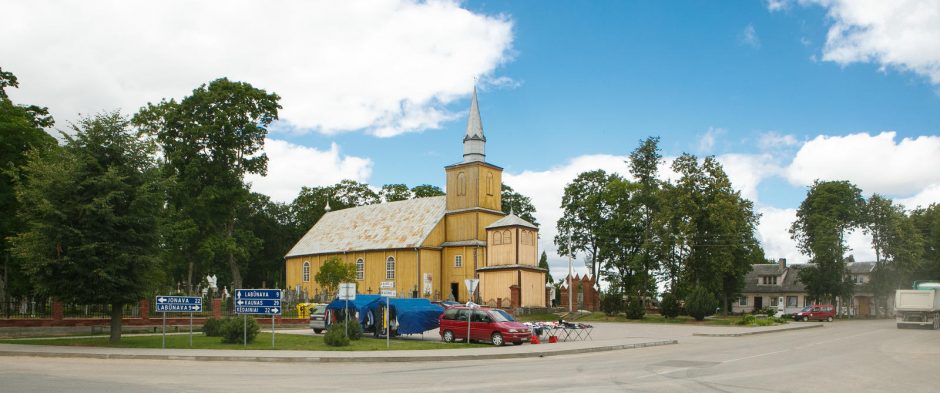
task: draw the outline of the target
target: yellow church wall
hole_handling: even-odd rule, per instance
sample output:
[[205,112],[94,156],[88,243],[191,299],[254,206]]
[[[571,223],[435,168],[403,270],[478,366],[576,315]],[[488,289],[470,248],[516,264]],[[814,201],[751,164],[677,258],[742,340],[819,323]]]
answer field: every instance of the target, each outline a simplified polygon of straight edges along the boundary
[[[440,287],[440,283],[442,279],[441,274],[441,250],[432,250],[422,249],[421,252],[420,262],[421,266],[421,297],[428,297],[433,300],[440,300],[446,298],[441,294]],[[425,273],[430,273],[432,281],[430,296],[426,296],[424,290],[423,278]]]
[[522,283],[520,284],[521,290],[521,305],[524,307],[545,307],[545,273],[539,272],[522,271],[521,274]]
[[479,207],[480,165],[477,163],[455,166],[446,169],[446,186],[447,210],[454,210],[475,207]]
[[[515,231],[510,228],[500,228],[488,231],[487,251],[489,264],[486,266],[491,266],[515,264],[516,248],[515,240],[516,236]],[[505,241],[507,233],[510,241]]]
[[446,229],[446,241],[451,242],[456,241],[473,240],[477,239],[482,240],[486,238],[478,236],[479,231],[477,227],[479,212],[470,211],[472,212],[467,212],[445,215]]
[[445,240],[445,220],[441,220],[432,230],[422,244],[423,247],[439,247]]
[[[346,263],[353,264],[359,259],[363,259],[364,265],[364,280],[356,280],[358,293],[361,293],[379,293],[381,281],[394,281],[399,296],[411,298],[412,292],[416,287],[420,290],[417,266],[418,251],[413,249],[403,250],[385,250],[343,253],[324,254],[290,258],[286,261],[287,287],[293,289],[298,284],[307,291],[308,295],[313,296],[322,292],[322,288],[315,282],[315,276],[324,262],[334,256],[338,257]],[[395,280],[386,280],[386,260],[390,256],[395,258]],[[309,281],[303,281],[303,262],[310,262],[310,272]],[[427,263],[433,263],[434,257]],[[431,253],[437,253],[433,249]],[[422,267],[426,263],[422,261]]]
[[480,165],[478,178],[479,184],[477,188],[478,194],[479,206],[488,209],[497,210],[501,210],[501,171],[489,166]]
[[519,264],[523,264],[537,266],[538,255],[537,254],[537,232],[522,228],[518,228],[519,240],[518,244],[519,250]]
[[490,225],[503,217],[503,215],[496,214],[487,212],[478,212],[477,216],[478,223],[477,227],[479,232],[477,233],[478,239],[486,239],[488,235],[487,232],[486,227]]
[[516,270],[508,270],[504,271],[486,271],[480,273],[480,294],[484,303],[489,304],[499,298],[503,299],[502,303],[505,308],[510,304],[511,295],[510,286],[515,285],[518,278],[518,274]]
[[[441,271],[442,279],[440,283],[441,299],[447,299],[451,292],[451,284],[456,283],[459,285],[458,300],[464,303],[467,299],[467,290],[464,281],[466,278],[475,278],[474,257],[474,250],[476,250],[476,262],[478,266],[484,266],[485,260],[485,248],[481,247],[444,247],[442,252]],[[463,258],[461,267],[455,267],[455,256],[460,254]]]

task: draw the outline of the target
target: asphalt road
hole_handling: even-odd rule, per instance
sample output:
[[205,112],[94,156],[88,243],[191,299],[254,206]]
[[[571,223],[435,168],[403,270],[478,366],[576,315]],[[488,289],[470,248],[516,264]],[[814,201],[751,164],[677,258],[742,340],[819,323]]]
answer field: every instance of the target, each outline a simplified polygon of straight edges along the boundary
[[495,391],[499,392],[558,391],[595,392],[599,391],[714,392],[937,392],[940,388],[940,331],[918,330],[897,330],[892,320],[835,322],[822,328],[730,338],[690,337],[692,327],[629,324],[624,329],[624,335],[679,339],[679,345],[545,358],[456,362],[380,363],[336,364],[122,360],[14,357],[0,357],[0,392],[238,392],[361,391],[406,392]]

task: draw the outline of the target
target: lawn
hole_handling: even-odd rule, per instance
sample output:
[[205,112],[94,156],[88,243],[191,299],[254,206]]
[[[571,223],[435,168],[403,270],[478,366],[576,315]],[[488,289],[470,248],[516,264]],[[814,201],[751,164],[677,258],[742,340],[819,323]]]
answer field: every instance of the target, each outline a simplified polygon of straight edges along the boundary
[[[724,326],[733,325],[742,318],[734,316],[723,317],[719,316],[708,317],[703,321],[697,321],[693,318],[688,316],[680,316],[676,318],[665,318],[658,314],[646,314],[643,319],[635,320],[628,319],[623,315],[619,315],[609,316],[602,312],[593,312],[571,320],[578,322],[615,322],[638,323],[655,323],[678,324],[690,324],[710,326]],[[518,317],[519,321],[557,321],[560,317],[555,314],[532,314]]]
[[[0,343],[15,344],[69,346],[112,347],[123,348],[161,348],[162,335],[124,335],[119,344],[111,345],[108,341],[108,337],[75,338],[21,339],[10,339],[0,340]],[[386,340],[367,337],[354,341],[347,347],[334,347],[324,344],[322,335],[313,336],[290,334],[276,334],[274,350],[341,351],[365,351],[386,350]],[[248,344],[247,348],[240,344],[223,344],[220,337],[207,337],[198,332],[193,334],[193,349],[244,350],[272,350],[270,333],[260,332],[254,342]],[[390,340],[389,350],[412,350],[455,349],[490,346],[483,344],[449,343],[403,338]],[[189,334],[178,335],[166,335],[166,348],[181,349],[189,349]]]

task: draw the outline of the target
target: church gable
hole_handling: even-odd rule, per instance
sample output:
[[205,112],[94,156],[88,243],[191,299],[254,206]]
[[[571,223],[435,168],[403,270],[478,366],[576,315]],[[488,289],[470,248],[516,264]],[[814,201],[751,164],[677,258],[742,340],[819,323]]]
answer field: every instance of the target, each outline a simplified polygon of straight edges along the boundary
[[364,206],[328,212],[298,241],[285,257],[368,250],[415,248],[421,247],[423,242],[444,217],[446,201],[444,196],[440,196]]

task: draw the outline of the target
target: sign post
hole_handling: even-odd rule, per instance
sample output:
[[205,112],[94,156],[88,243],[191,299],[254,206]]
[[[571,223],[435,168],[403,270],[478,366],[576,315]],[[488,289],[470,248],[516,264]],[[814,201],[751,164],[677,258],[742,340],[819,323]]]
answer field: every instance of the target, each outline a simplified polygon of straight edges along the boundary
[[387,349],[390,348],[390,338],[391,334],[390,317],[390,303],[389,299],[396,295],[395,287],[395,283],[392,281],[385,281],[380,283],[381,295],[386,298],[386,306],[384,312],[383,319],[384,327],[386,330],[387,345]]
[[345,300],[344,314],[345,316],[344,326],[345,332],[346,337],[348,338],[348,329],[349,315],[348,302],[351,300],[355,300],[356,296],[356,283],[340,283],[338,293],[338,299]]
[[235,314],[243,314],[243,345],[247,348],[247,315],[251,314],[256,315],[270,315],[272,319],[272,348],[275,348],[275,315],[281,315],[281,301],[282,291],[279,289],[235,289]]
[[156,311],[163,314],[162,321],[162,348],[165,349],[166,335],[166,313],[171,312],[186,312],[190,313],[190,347],[192,347],[192,312],[197,312],[202,310],[202,298],[195,296],[161,296],[157,295],[155,299]]
[[468,326],[467,343],[468,344],[470,343],[471,325],[470,323],[472,318],[473,312],[473,295],[480,280],[475,278],[473,279],[465,279],[465,284],[467,288],[468,292],[468,297],[469,311],[467,317]]

